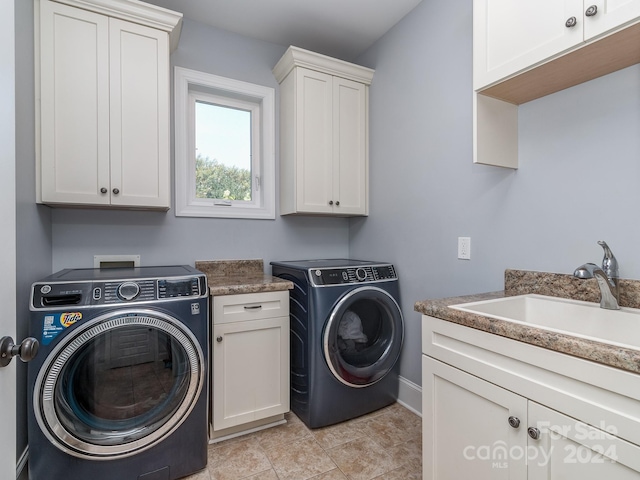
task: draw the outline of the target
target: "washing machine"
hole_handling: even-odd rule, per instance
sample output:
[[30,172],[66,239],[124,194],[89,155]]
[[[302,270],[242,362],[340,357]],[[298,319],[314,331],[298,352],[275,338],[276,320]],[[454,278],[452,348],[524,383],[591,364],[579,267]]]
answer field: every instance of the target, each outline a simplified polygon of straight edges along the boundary
[[71,480],[173,480],[205,468],[207,461],[207,443],[208,288],[205,275],[190,266],[164,266],[131,268],[63,270],[32,284],[30,334],[40,341],[40,349],[35,359],[28,364],[29,407],[28,422],[29,448],[29,479],[34,480],[60,479]]
[[294,289],[290,291],[291,408],[304,423],[311,428],[327,426],[372,412],[396,401],[399,387],[397,363],[403,343],[404,325],[399,300],[398,278],[394,266],[387,263],[344,259],[271,262],[273,275],[294,282]]

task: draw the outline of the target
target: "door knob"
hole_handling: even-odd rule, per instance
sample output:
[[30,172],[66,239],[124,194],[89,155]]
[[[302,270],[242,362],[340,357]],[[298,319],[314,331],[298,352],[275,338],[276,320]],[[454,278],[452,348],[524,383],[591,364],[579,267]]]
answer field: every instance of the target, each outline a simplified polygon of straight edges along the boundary
[[589,17],[595,16],[597,13],[597,7],[596,5],[592,5],[586,10],[585,15]]
[[100,190],[100,191],[102,194],[106,194],[108,192],[107,188],[103,187]]
[[222,342],[223,338],[222,336],[218,336],[216,339],[216,340],[218,343]]
[[528,435],[533,439],[536,440],[540,438],[541,434],[540,430],[537,428],[533,427],[529,427],[527,431]]
[[118,195],[120,192],[118,188],[114,188],[113,190],[113,194]]
[[565,26],[568,28],[574,27],[577,24],[577,20],[575,16],[572,16],[566,21]]
[[514,428],[518,428],[520,424],[520,419],[514,416],[510,416],[508,419],[508,422],[510,426]]
[[10,363],[13,357],[18,356],[23,362],[27,362],[35,358],[39,347],[39,343],[35,338],[29,337],[23,340],[20,345],[15,345],[11,336],[4,336],[0,341],[0,367],[5,367]]

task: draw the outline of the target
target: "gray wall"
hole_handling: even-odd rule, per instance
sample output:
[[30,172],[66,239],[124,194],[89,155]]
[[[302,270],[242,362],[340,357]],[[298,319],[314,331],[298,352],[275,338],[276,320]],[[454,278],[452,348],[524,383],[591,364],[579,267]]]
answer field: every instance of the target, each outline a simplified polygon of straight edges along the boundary
[[[636,220],[640,197],[640,66],[636,66],[520,106],[519,115],[519,170],[511,170],[472,164],[472,1],[427,0],[422,3],[357,60],[376,71],[371,89],[371,193],[370,218],[350,221],[350,254],[355,257],[389,260],[398,266],[407,335],[401,362],[401,375],[420,385],[420,315],[412,310],[416,300],[502,290],[504,269],[512,268],[569,273],[586,261],[601,262],[602,251],[595,241],[606,239],[619,260],[621,277],[640,278],[640,258],[635,251],[640,243],[640,226]],[[471,261],[457,260],[457,236],[471,236]]]
[[[47,207],[35,205],[35,163],[34,66],[33,1],[15,0],[16,46],[16,187],[17,249],[16,254],[17,270],[16,274],[17,294],[17,342],[28,336],[29,309],[28,309],[30,286],[32,282],[51,273],[52,258],[51,219],[50,211]],[[27,407],[26,392],[26,364],[17,361],[17,456],[21,455],[27,444],[26,428],[26,411]]]
[[[342,257],[348,255],[348,219],[333,218],[281,217],[277,215],[275,220],[212,219],[175,217],[173,209],[165,213],[149,212],[68,209],[54,209],[53,214],[53,269],[92,267],[94,254],[141,254],[143,265],[172,264],[192,264],[197,260],[222,259],[264,258],[265,268],[269,273],[268,262],[272,260]],[[172,66],[179,66],[275,88],[277,83],[271,71],[287,47],[254,40],[210,27],[185,19],[178,49],[171,55]]]

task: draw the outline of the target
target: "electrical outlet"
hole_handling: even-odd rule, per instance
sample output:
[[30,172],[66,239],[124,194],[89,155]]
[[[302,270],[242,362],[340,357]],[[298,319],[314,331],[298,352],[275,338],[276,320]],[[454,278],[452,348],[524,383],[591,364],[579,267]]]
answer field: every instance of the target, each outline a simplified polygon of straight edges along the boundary
[[458,259],[470,260],[471,258],[470,249],[471,251],[471,237],[458,237]]

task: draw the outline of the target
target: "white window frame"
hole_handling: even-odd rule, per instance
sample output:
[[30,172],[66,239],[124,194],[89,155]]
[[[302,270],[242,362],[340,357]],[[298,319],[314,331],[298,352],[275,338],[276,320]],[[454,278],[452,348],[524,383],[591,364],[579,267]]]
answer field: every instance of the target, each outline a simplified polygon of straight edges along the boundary
[[[275,219],[275,89],[180,67],[174,68],[175,136],[175,216],[231,218]],[[197,100],[224,106],[236,107],[251,111],[252,123],[252,166],[252,201],[238,201],[224,202],[217,199],[208,199],[196,198],[195,177],[195,104]]]

